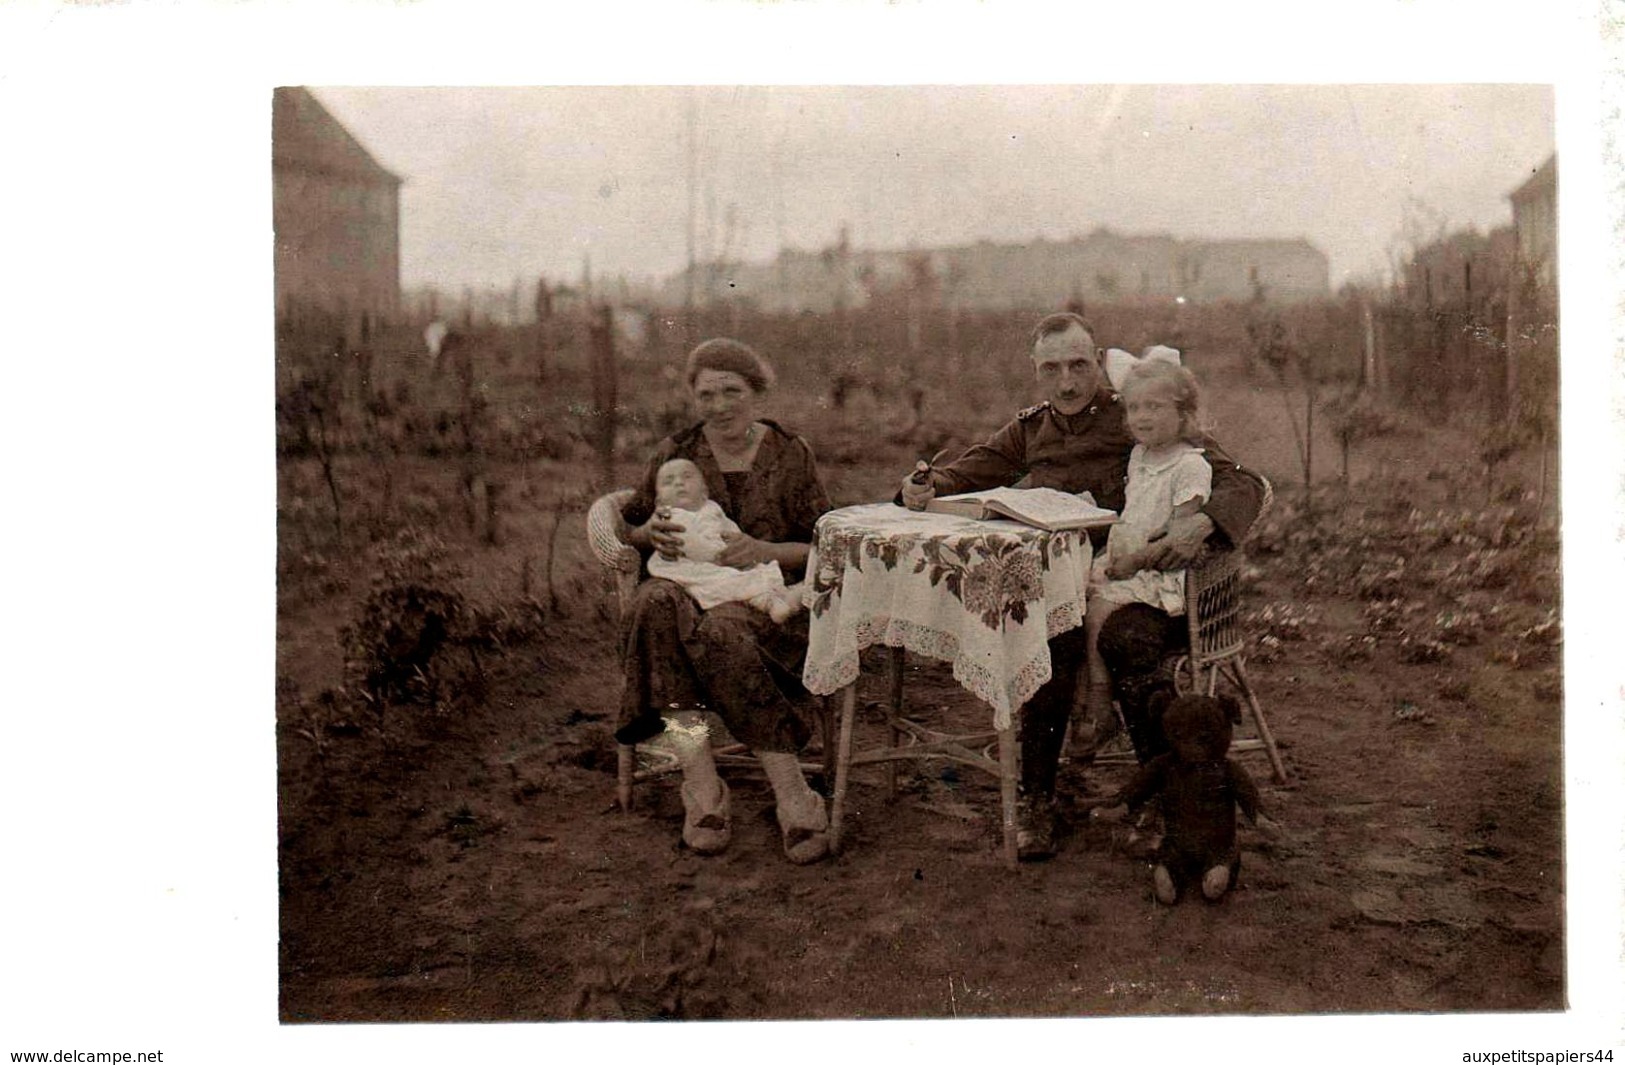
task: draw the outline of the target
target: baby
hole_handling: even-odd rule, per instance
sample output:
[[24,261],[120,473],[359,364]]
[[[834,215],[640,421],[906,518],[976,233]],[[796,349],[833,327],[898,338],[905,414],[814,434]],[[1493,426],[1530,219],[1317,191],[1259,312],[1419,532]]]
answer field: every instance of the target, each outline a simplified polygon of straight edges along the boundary
[[660,510],[681,512],[670,516],[683,526],[683,557],[669,560],[657,553],[648,560],[648,573],[680,585],[707,611],[725,602],[742,602],[769,615],[775,623],[784,623],[801,608],[802,586],[787,587],[778,563],[766,562],[741,570],[714,562],[726,545],[723,534],[739,534],[741,530],[708,495],[703,475],[692,461],[679,458],[665,462],[656,473],[656,502]]

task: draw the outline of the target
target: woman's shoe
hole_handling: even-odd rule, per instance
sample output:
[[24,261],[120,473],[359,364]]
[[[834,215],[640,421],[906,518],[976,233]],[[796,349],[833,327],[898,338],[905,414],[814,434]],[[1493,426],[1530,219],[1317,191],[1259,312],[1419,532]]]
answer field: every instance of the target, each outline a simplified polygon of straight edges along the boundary
[[694,783],[685,780],[680,789],[685,815],[682,839],[690,849],[701,855],[712,855],[720,852],[726,848],[731,839],[731,804],[730,793],[726,783],[717,778],[718,792],[711,803],[702,802]]
[[797,865],[811,864],[824,858],[830,853],[828,818],[823,799],[808,786],[794,754],[789,752],[757,751],[756,755],[771,783],[775,797],[777,819],[784,837],[783,844],[786,857]]
[[1153,886],[1155,899],[1164,906],[1172,906],[1177,903],[1179,893],[1178,888],[1166,866],[1159,864],[1153,869]]
[[786,819],[783,803],[778,808],[778,817],[783,837],[784,853],[791,862],[798,865],[814,864],[830,854],[827,813],[820,798],[813,805],[794,820]]

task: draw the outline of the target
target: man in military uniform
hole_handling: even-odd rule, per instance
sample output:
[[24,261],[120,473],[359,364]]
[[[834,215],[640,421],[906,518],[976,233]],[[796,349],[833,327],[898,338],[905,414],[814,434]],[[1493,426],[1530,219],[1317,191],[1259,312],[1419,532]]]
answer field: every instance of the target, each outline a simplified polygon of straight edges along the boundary
[[[1124,405],[1106,380],[1090,325],[1077,314],[1060,313],[1047,316],[1034,327],[1032,355],[1035,372],[1050,399],[1024,410],[983,444],[975,445],[953,463],[931,470],[928,484],[904,480],[900,501],[921,510],[934,495],[981,490],[1017,483],[1072,492],[1090,491],[1099,505],[1120,512],[1124,505],[1128,458],[1134,442],[1126,426]],[[1044,860],[1055,853],[1055,779],[1079,671],[1086,659],[1086,632],[1081,626],[1051,640],[1052,677],[1025,705],[1022,716],[1022,800],[1019,808],[1018,853],[1023,860]],[[1129,604],[1112,613],[1098,641],[1139,760],[1145,761],[1166,749],[1166,742],[1147,708],[1152,692],[1170,683],[1158,670],[1167,654],[1184,644],[1186,623],[1147,604]],[[1150,564],[1161,569],[1185,569],[1207,543],[1221,549],[1238,542],[1255,519],[1265,497],[1263,480],[1231,461],[1210,439],[1203,442],[1213,472],[1211,497],[1200,513],[1171,521]],[[1105,529],[1091,531],[1097,549],[1103,545]]]

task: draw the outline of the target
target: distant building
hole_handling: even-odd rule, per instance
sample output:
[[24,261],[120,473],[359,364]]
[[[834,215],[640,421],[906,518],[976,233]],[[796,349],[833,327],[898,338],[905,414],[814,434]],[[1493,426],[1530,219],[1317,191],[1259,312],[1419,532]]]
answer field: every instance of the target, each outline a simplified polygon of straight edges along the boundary
[[1329,264],[1326,255],[1302,238],[1293,240],[1237,240],[1186,242],[1179,253],[1183,256],[1179,285],[1180,293],[1198,302],[1250,299],[1256,292],[1270,299],[1288,302],[1323,297],[1329,293]]
[[1519,261],[1533,269],[1538,282],[1549,289],[1557,285],[1557,169],[1554,154],[1535,170],[1532,176],[1509,195],[1512,206]]
[[280,320],[292,320],[319,315],[335,319],[347,330],[397,314],[400,304],[399,255],[399,178],[379,165],[349,132],[304,88],[276,88],[273,93],[272,135],[275,310]]
[[1557,202],[1557,171],[1555,154],[1542,163],[1524,183],[1510,193],[1515,234],[1517,283],[1511,286],[1506,325],[1507,344],[1504,392],[1507,410],[1549,430],[1557,424],[1559,380]]
[[[922,262],[939,296],[963,308],[1004,309],[1058,306],[1072,299],[1099,301],[1184,298],[1195,303],[1250,299],[1256,294],[1285,303],[1329,294],[1329,264],[1325,255],[1304,240],[1182,240],[1167,235],[1131,236],[1098,229],[1086,236],[1065,241],[1037,240],[1019,245],[989,242],[927,250],[873,251],[849,249],[842,243],[819,252],[784,250],[772,264],[720,263],[696,265],[695,300],[702,305],[738,300],[765,310],[827,312],[840,306],[863,306],[875,295],[917,280]],[[669,307],[683,304],[688,288],[686,271],[669,279],[660,289],[659,301]]]
[[1471,228],[1451,233],[1415,251],[1402,270],[1403,290],[1412,306],[1455,306],[1475,309],[1482,301],[1503,298],[1510,282],[1517,240],[1513,227],[1502,226],[1485,234]]

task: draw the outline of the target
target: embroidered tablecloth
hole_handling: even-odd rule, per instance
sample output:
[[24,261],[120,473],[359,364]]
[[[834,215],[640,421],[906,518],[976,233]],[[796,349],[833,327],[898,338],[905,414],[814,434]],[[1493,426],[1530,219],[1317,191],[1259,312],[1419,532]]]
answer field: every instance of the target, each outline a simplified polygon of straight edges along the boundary
[[859,678],[859,651],[876,644],[898,647],[951,663],[956,681],[993,707],[995,728],[1010,728],[1014,712],[1052,676],[1047,640],[1082,624],[1092,553],[1086,532],[1047,532],[1010,521],[977,521],[950,515],[910,511],[890,503],[854,506],[827,513],[818,523],[809,572],[810,640],[803,681],[813,694],[830,695]]

